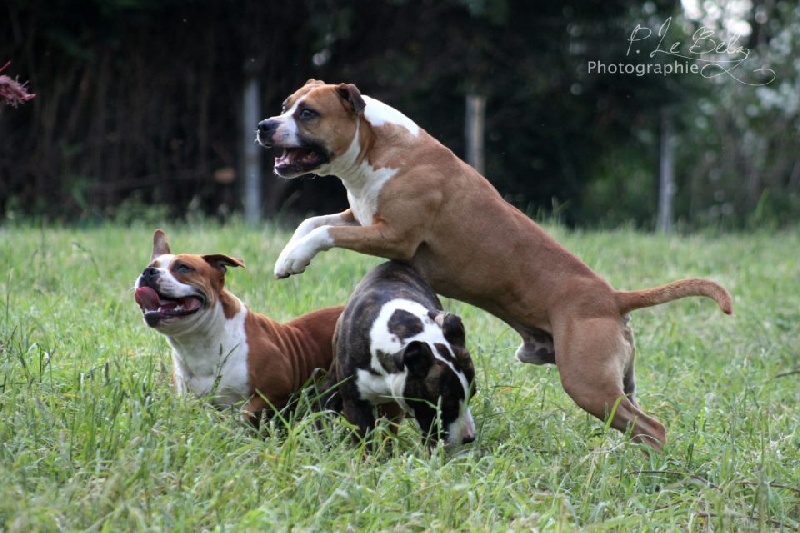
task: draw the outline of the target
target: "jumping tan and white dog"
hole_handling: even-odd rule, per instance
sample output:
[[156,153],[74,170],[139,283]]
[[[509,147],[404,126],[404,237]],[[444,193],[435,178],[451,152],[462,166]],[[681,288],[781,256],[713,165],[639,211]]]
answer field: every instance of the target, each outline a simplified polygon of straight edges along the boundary
[[173,350],[173,378],[176,391],[181,395],[191,392],[200,397],[211,395],[213,404],[221,408],[242,404],[245,416],[257,427],[263,413],[272,414],[272,410],[285,407],[293,395],[310,379],[317,369],[328,370],[333,358],[332,341],[336,323],[344,307],[326,308],[304,315],[285,324],[280,324],[262,315],[255,313],[224,287],[226,268],[245,266],[241,260],[222,254],[172,254],[166,234],[156,229],[150,265],[143,270],[135,284],[135,300],[142,310],[146,324],[166,336]]
[[411,263],[438,293],[476,305],[507,322],[524,340],[516,355],[520,361],[535,364],[556,363],[564,389],[582,409],[603,420],[612,415],[611,426],[659,449],[666,441],[664,426],[639,408],[634,398],[634,343],[627,312],[689,296],[704,296],[714,299],[725,314],[733,312],[729,293],[712,281],[691,278],[640,291],[617,291],[524,214],[503,200],[493,185],[398,110],[361,94],[354,84],[333,85],[311,80],[286,99],[281,114],[258,123],[258,140],[264,146],[282,149],[273,166],[279,177],[292,178],[309,173],[338,176],[346,187],[350,208],[338,214],[311,218],[302,222],[277,259],[275,275],[280,278],[303,272],[317,253],[336,247]]

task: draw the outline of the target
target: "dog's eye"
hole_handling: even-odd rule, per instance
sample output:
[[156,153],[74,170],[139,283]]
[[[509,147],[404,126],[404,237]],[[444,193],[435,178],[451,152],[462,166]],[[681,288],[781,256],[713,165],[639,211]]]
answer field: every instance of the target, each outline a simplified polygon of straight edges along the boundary
[[185,264],[176,264],[175,271],[178,273],[185,274],[193,272],[194,270],[193,268]]
[[309,108],[304,108],[298,113],[298,118],[305,121],[313,119],[319,116],[319,113]]

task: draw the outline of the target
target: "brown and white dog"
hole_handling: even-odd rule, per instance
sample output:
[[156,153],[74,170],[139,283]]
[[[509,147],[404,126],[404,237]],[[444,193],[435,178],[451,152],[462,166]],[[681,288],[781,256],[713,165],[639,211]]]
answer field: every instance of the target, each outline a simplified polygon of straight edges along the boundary
[[361,94],[354,84],[333,85],[311,80],[286,99],[281,114],[258,123],[258,140],[263,146],[283,149],[274,166],[276,174],[288,179],[309,173],[339,176],[347,190],[350,208],[338,214],[311,218],[302,222],[277,259],[275,275],[280,278],[303,272],[316,253],[336,247],[411,263],[436,292],[478,306],[505,321],[522,336],[523,342],[516,354],[520,361],[535,364],[556,363],[564,389],[582,409],[603,420],[612,415],[611,426],[659,449],[666,441],[664,426],[639,408],[634,398],[634,343],[627,312],[689,296],[705,296],[714,299],[725,314],[733,312],[729,293],[712,281],[691,278],[640,291],[617,291],[520,211],[504,201],[494,187],[483,177],[399,111]]
[[241,260],[222,254],[172,254],[164,231],[155,230],[151,263],[144,270],[135,282],[135,300],[142,310],[146,324],[166,336],[173,350],[173,378],[176,391],[181,395],[191,392],[200,398],[210,394],[212,403],[220,408],[243,404],[243,413],[256,427],[264,413],[268,415],[286,406],[291,398],[313,375],[316,369],[328,370],[333,357],[332,340],[336,322],[344,307],[326,308],[304,315],[285,324],[280,324],[262,315],[254,313],[225,287],[226,268],[244,266]]

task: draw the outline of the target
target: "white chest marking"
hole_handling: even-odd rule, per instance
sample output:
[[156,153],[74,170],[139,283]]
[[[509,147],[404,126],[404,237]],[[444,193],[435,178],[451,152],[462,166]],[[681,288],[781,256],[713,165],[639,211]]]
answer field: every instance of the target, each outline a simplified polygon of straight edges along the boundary
[[[373,168],[365,159],[360,159],[362,148],[360,144],[360,123],[357,124],[354,136],[347,150],[328,164],[321,166],[317,173],[321,175],[329,174],[338,176],[346,187],[349,204],[356,219],[361,225],[372,225],[377,209],[378,198],[385,183],[395,175],[399,169],[389,168]],[[365,105],[364,117],[372,126],[396,125],[406,129],[410,133],[415,136],[420,132],[419,126],[399,111],[379,101],[364,95]]]
[[356,376],[356,382],[360,397],[374,405],[378,405],[394,401],[406,412],[413,414],[413,410],[407,405],[404,398],[405,384],[407,376],[407,372],[397,373],[387,373],[377,376],[366,370],[358,368]]
[[366,163],[362,163],[363,175],[371,175],[365,181],[361,187],[355,186],[347,181],[343,181],[347,190],[347,196],[351,210],[358,222],[362,225],[372,225],[377,209],[378,197],[385,183],[396,174],[399,170],[385,168],[374,170]]
[[230,319],[226,319],[220,303],[217,301],[216,308],[205,314],[209,323],[200,325],[184,335],[167,335],[173,350],[173,357],[176,385],[179,393],[191,392],[199,397],[209,395],[213,396],[212,401],[215,405],[226,407],[247,399],[250,394],[250,386],[247,362],[249,349],[244,326],[247,309],[241,304],[240,312]]
[[321,166],[317,173],[321,175],[335,175],[341,179],[347,191],[348,200],[352,211],[357,221],[362,225],[371,225],[377,210],[378,197],[385,183],[397,173],[399,169],[383,168],[374,169],[366,160],[358,161],[361,152],[360,139],[360,124],[357,123],[355,134],[346,152],[334,159],[331,163]]

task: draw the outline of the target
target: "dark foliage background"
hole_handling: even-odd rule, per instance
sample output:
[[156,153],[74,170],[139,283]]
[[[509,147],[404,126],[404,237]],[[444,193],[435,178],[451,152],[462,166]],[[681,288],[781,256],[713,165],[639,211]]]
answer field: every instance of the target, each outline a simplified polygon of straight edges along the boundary
[[[687,226],[790,225],[800,211],[797,107],[773,105],[786,91],[797,100],[797,72],[791,68],[799,8],[755,1],[749,10],[735,15],[752,28],[746,44],[773,66],[780,66],[777,84],[749,88],[725,78],[593,75],[587,71],[588,60],[608,62],[664,61],[664,57],[626,56],[630,31],[638,24],[656,29],[670,16],[674,21],[670,40],[685,40],[702,22],[688,18],[678,1],[516,2],[509,0],[308,0],[278,1],[150,0],[35,1],[7,0],[0,18],[0,58],[38,97],[17,108],[0,108],[0,212],[7,216],[40,216],[63,221],[115,218],[139,205],[161,205],[170,215],[231,213],[241,209],[241,178],[227,185],[214,178],[234,170],[241,177],[241,97],[247,73],[255,73],[261,85],[261,103],[265,117],[278,112],[282,99],[309,78],[354,82],[366,93],[399,108],[461,156],[464,152],[464,97],[471,92],[486,96],[486,175],[512,203],[532,212],[555,213],[571,224],[594,225],[634,224],[651,228],[656,211],[659,119],[665,111],[677,117],[677,217]],[[264,152],[263,215],[336,210],[345,204],[344,194],[336,179],[282,182],[270,174],[269,154]],[[718,13],[700,13],[703,22],[729,20]]]

